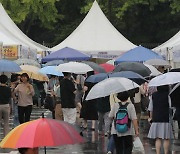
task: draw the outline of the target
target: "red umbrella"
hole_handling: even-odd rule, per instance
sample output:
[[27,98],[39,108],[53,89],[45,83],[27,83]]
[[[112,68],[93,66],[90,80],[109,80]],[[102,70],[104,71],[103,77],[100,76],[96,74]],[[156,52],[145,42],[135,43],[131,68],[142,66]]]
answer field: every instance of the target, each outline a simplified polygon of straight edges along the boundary
[[100,66],[104,68],[106,72],[112,72],[114,69],[115,68],[114,65],[109,64],[107,63],[103,63],[105,64],[100,64]]
[[9,132],[5,138],[4,138],[0,144],[1,149],[2,148],[24,148],[22,147],[30,148],[48,146],[58,146],[62,145],[71,144],[82,143],[84,140],[74,128],[73,126],[65,122],[46,118],[41,118],[39,119],[24,123],[18,126]]

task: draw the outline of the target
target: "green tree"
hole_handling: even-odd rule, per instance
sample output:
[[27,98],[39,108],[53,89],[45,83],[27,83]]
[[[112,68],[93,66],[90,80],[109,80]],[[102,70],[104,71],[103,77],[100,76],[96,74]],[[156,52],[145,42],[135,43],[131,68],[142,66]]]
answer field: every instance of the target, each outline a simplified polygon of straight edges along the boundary
[[56,23],[57,19],[62,17],[59,15],[55,5],[56,0],[7,0],[1,0],[1,2],[8,13],[9,15],[15,23],[19,25],[19,26],[23,32],[28,35],[30,30],[31,26],[36,25],[37,22],[39,25],[39,27],[41,27],[49,29],[53,28],[53,24]]

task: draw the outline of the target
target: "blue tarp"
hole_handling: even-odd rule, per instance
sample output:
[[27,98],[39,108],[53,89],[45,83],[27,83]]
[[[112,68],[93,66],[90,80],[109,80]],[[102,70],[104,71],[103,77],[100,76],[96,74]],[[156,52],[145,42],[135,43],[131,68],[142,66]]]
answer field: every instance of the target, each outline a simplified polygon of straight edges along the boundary
[[80,52],[80,51],[67,47],[64,48],[50,54],[43,58],[42,59],[43,64],[44,62],[48,62],[54,60],[61,60],[72,61],[76,61],[89,60],[91,57],[90,56]]
[[151,50],[141,46],[139,46],[126,52],[125,53],[115,60],[115,64],[117,65],[118,63],[125,62],[142,62],[146,61],[150,59],[163,59],[163,57],[159,55],[155,52]]

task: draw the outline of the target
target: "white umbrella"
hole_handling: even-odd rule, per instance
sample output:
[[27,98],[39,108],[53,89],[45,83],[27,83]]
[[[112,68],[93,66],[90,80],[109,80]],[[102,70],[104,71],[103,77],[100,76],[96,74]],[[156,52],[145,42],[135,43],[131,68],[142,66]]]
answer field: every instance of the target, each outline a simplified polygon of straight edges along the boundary
[[160,59],[151,59],[146,61],[145,60],[145,64],[147,64],[155,66],[163,66],[167,68],[170,67],[169,61],[168,63],[166,60]]
[[149,68],[151,72],[150,76],[157,76],[163,74],[157,70],[154,66],[147,64],[144,63],[145,66]]
[[165,85],[169,85],[174,84],[180,82],[180,72],[169,72],[164,74],[163,74],[156,77],[151,80],[150,81],[148,85],[149,87],[153,87]]
[[90,71],[94,71],[93,70],[89,65],[83,63],[75,62],[70,62],[62,64],[61,64],[57,66],[56,70],[62,72],[68,72],[78,74],[84,74]]
[[93,86],[91,90],[89,92],[86,98],[86,100],[89,100],[98,98],[107,96],[111,94],[117,93],[130,90],[131,89],[133,89],[139,87],[139,85],[134,82],[133,81],[126,78],[120,77],[112,77],[114,78],[109,78],[102,81]]

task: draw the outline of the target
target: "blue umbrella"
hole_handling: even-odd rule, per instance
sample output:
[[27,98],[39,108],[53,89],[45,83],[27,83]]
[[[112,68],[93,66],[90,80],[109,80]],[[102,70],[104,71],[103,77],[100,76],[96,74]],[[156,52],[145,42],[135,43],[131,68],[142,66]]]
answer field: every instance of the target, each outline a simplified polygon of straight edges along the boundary
[[39,71],[39,73],[52,75],[59,76],[64,76],[63,73],[56,70],[56,66],[48,66],[41,68]]
[[93,75],[92,75],[88,77],[85,81],[85,82],[96,83],[97,83],[109,77],[108,74],[109,73],[101,73]]
[[107,78],[118,77],[122,77],[127,78],[135,82],[140,85],[145,82],[147,82],[147,80],[142,76],[134,72],[130,71],[122,71],[122,72],[106,73],[101,73],[89,76],[85,81],[85,82],[96,83],[97,83]]
[[139,74],[132,71],[122,71],[120,72],[116,72],[109,74],[109,77],[124,77],[129,79],[135,82],[140,85],[145,82],[147,82],[147,81],[144,77]]
[[149,49],[145,48],[141,46],[139,46],[126,52],[118,58],[115,61],[115,63],[116,65],[122,62],[144,62],[150,59],[163,59],[162,56],[159,55],[155,52]]
[[1,59],[0,62],[0,72],[20,72],[21,70],[20,66],[16,63],[12,61],[4,59]]
[[50,54],[43,58],[42,57],[42,62],[46,62],[54,60],[61,60],[74,61],[78,60],[79,61],[85,60],[89,60],[91,57],[88,55],[80,52],[80,51],[67,47],[64,48]]

